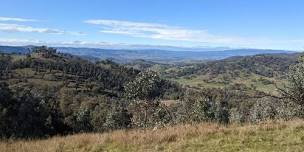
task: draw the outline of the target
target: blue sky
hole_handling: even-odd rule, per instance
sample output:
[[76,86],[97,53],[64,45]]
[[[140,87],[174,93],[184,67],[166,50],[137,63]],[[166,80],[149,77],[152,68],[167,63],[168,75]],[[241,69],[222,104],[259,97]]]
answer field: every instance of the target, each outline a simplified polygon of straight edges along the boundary
[[304,1],[298,0],[187,0],[107,0],[1,0],[0,11],[0,44],[15,45],[40,44],[70,46],[82,46],[97,47],[121,45],[159,45],[193,47],[229,47],[260,48],[281,49],[300,50],[304,49]]

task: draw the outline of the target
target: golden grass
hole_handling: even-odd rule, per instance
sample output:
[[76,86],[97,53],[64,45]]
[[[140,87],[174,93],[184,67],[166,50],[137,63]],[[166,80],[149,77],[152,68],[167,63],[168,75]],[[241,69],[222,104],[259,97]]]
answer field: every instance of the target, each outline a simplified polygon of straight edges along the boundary
[[66,151],[71,152],[80,152],[117,151],[199,151],[206,151],[210,152],[215,151],[302,151],[304,148],[304,120],[295,120],[286,122],[282,121],[272,122],[266,122],[254,125],[238,125],[234,124],[227,126],[223,126],[212,123],[205,123],[193,125],[187,124],[158,129],[147,129],[121,130],[108,133],[98,134],[81,134],[62,137],[53,137],[48,139],[38,140],[32,140],[4,141],[0,142],[0,152],[62,152]]

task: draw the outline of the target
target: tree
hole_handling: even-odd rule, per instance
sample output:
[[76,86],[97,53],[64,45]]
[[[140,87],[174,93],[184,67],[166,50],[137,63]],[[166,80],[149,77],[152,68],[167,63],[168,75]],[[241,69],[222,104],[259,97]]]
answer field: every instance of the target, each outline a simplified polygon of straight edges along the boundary
[[52,48],[48,48],[47,46],[43,46],[39,47],[34,47],[32,50],[32,52],[36,53],[40,53],[42,56],[47,58],[51,57],[56,53],[56,49]]
[[73,127],[73,131],[76,132],[87,132],[92,131],[92,127],[93,128],[90,122],[91,116],[90,112],[92,112],[87,108],[80,108],[79,110],[75,112],[73,116],[74,120],[73,122],[74,122],[73,126],[71,127]]
[[127,109],[120,105],[114,103],[113,105],[112,103],[112,107],[110,111],[107,115],[106,120],[104,124],[104,126],[107,130],[122,129],[129,128],[131,124],[131,115],[127,110]]
[[146,72],[142,72],[137,75],[134,81],[129,82],[125,87],[125,93],[127,98],[132,99],[143,100],[152,101],[163,94],[163,90],[162,85],[163,87],[164,82],[159,76],[156,72],[152,71],[144,71]]
[[11,121],[8,116],[9,116],[12,109],[12,106],[10,106],[10,103],[13,102],[12,99],[12,94],[9,88],[8,89],[8,84],[1,82],[0,85],[0,137],[10,136],[8,135],[10,135],[12,131],[11,129],[12,129],[9,124],[11,123]]
[[16,93],[12,94],[7,85],[2,83],[1,82],[0,87],[1,96],[0,94],[0,136],[3,137],[23,137],[27,138],[32,137],[40,137],[50,135],[55,132],[57,126],[54,126],[52,116],[50,115],[51,111],[50,109],[42,99],[34,96],[29,90],[21,89]]
[[223,96],[219,99],[217,107],[217,111],[216,116],[219,123],[221,123],[225,124],[229,123],[229,116],[230,118],[229,110],[229,106],[228,108],[229,104],[230,96],[227,90],[224,90]]
[[11,67],[11,57],[7,55],[1,54],[0,55],[0,79],[4,79],[7,78],[8,75]]
[[149,127],[154,125],[158,125],[169,122],[172,118],[168,112],[168,111],[161,107],[160,102],[156,99],[164,95],[166,88],[167,82],[161,78],[156,72],[152,71],[146,71],[138,74],[134,80],[128,83],[125,87],[125,94],[127,98],[138,102],[133,102],[128,106],[132,114],[132,125],[139,127]]
[[182,105],[182,109],[183,113],[179,114],[180,115],[184,115],[182,119],[182,121],[191,121],[195,122],[210,121],[216,121],[220,123],[227,124],[229,121],[230,114],[229,113],[229,103],[231,100],[231,93],[227,91],[227,89],[223,90],[219,89],[205,89],[201,91],[187,90],[185,94],[184,100]]
[[283,97],[284,98],[288,99],[302,106],[304,106],[304,56],[302,56],[298,59],[298,63],[297,64],[290,67],[288,77],[288,82],[289,82],[287,86],[284,87],[286,88],[277,88],[280,90]]

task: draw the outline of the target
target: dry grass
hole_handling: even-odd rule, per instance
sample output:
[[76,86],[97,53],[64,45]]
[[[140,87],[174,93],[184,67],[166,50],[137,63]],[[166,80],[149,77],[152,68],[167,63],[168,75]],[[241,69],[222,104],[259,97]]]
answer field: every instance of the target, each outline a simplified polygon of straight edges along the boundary
[[53,137],[49,139],[42,140],[12,141],[4,141],[0,142],[0,152],[60,152],[67,151],[72,152],[76,151],[83,152],[92,151],[96,152],[101,151],[209,151],[207,152],[216,151],[302,151],[304,148],[304,120],[295,120],[286,122],[282,121],[274,122],[266,122],[255,125],[243,125],[243,126],[234,124],[227,126],[222,126],[212,123],[205,123],[194,125],[181,125],[165,128],[153,130],[122,130],[101,134],[81,134],[63,137]]

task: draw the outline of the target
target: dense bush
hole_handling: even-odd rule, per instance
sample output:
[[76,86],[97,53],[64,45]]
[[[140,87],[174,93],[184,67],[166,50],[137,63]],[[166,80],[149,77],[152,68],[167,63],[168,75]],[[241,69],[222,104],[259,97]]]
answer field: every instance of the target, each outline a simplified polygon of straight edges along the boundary
[[0,86],[2,95],[0,101],[1,101],[0,106],[1,114],[0,119],[1,117],[1,124],[0,129],[1,127],[0,135],[6,137],[22,137],[43,136],[55,134],[60,133],[64,133],[64,126],[60,121],[61,117],[60,116],[60,112],[54,110],[49,103],[47,103],[45,99],[39,97],[35,97],[29,90],[18,90],[18,93],[13,94],[9,92],[11,92],[5,83],[2,83]]
[[105,123],[103,125],[106,130],[124,129],[132,127],[131,126],[131,121],[132,115],[124,106],[119,103],[114,103],[111,108],[109,112],[106,117]]
[[157,73],[153,71],[145,71],[147,72],[142,72],[138,74],[134,80],[128,83],[125,87],[125,91],[126,97],[130,99],[141,100],[146,100],[151,101],[158,97],[162,95],[164,91],[162,86],[165,84],[163,79],[161,79]]
[[304,56],[303,56],[299,58],[299,63],[293,66],[291,66],[289,71],[290,71],[288,76],[289,84],[284,88],[280,89],[283,96],[284,97],[302,106],[304,106]]
[[271,98],[262,98],[258,100],[257,101],[250,111],[250,121],[254,122],[258,122],[268,120],[279,119],[288,120],[299,116],[301,112],[301,107],[291,102],[287,102],[283,100]]

